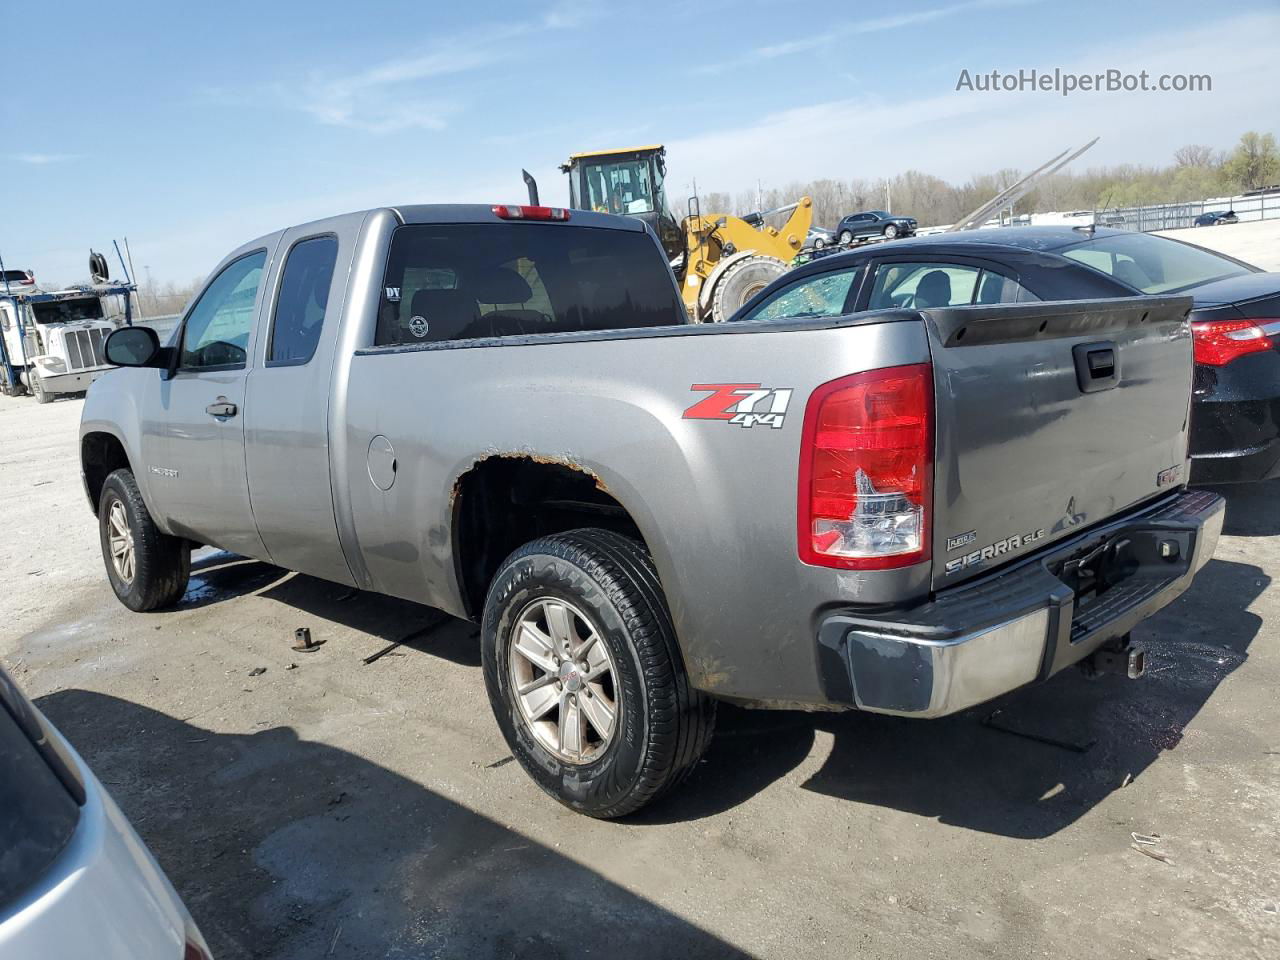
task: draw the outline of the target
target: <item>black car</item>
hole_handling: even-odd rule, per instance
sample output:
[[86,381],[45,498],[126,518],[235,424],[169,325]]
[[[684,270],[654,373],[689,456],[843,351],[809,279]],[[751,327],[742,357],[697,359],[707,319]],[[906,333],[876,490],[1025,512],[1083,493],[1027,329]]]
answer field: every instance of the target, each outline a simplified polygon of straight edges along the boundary
[[917,221],[913,218],[896,216],[884,211],[864,211],[844,217],[839,223],[835,231],[839,243],[847,245],[855,240],[861,240],[873,237],[882,237],[892,239],[902,236],[912,236],[916,233]]
[[1193,298],[1191,325],[1195,363],[1190,441],[1193,483],[1256,481],[1280,475],[1280,274],[1268,273],[1229,257],[1165,237],[1091,227],[1021,227],[935,235],[821,257],[778,278],[740,309],[730,322],[842,315],[864,310],[1179,294]]
[[1206,212],[1197,217],[1194,222],[1195,227],[1213,226],[1235,224],[1239,222],[1238,217],[1233,210],[1227,210],[1225,211],[1218,211]]

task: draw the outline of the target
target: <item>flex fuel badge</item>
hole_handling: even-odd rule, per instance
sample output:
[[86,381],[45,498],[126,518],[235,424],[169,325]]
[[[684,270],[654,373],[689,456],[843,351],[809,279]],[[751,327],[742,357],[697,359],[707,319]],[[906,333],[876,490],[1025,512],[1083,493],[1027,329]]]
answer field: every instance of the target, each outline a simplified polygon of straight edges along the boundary
[[728,383],[724,384],[693,384],[690,389],[694,392],[709,392],[710,396],[705,397],[686,409],[683,415],[684,419],[720,420],[746,428],[762,425],[777,429],[782,428],[793,388],[764,388],[758,383]]

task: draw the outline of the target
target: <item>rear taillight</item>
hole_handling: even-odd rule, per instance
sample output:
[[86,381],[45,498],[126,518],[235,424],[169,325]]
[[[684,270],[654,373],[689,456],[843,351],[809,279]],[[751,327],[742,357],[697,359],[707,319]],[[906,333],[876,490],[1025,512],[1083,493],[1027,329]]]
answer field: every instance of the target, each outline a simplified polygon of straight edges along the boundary
[[1253,319],[1197,321],[1191,323],[1195,363],[1212,366],[1224,366],[1239,357],[1247,354],[1273,349],[1273,342],[1262,329],[1262,324],[1272,322]]
[[932,370],[928,363],[879,369],[842,378],[819,386],[810,397],[805,413],[799,473],[798,542],[800,559],[809,564],[852,569],[886,569],[906,566],[928,559],[934,431]]
[[494,214],[503,219],[512,219],[554,221],[567,221],[570,215],[568,209],[542,206],[520,205],[494,205],[491,209]]

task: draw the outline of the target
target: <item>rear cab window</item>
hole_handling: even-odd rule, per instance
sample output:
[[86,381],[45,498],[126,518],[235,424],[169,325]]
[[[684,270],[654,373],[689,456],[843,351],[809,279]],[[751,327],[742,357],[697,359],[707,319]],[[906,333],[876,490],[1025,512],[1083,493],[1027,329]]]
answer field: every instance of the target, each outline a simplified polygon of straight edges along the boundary
[[416,224],[401,226],[392,234],[375,338],[378,345],[441,342],[484,338],[666,326],[687,322],[669,268],[652,238],[645,232],[527,222],[494,224]]

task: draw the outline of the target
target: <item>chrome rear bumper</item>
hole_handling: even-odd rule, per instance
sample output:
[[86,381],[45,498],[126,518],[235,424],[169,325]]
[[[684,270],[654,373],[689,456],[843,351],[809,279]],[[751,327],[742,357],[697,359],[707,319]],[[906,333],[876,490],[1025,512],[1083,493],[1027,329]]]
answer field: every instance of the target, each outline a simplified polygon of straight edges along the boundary
[[[1049,676],[1091,654],[1107,642],[1123,636],[1185,591],[1213,554],[1223,523],[1225,500],[1209,491],[1183,491],[1170,499],[1072,539],[987,578],[941,593],[933,601],[909,611],[864,617],[851,610],[834,613],[822,621],[818,636],[824,684],[832,702],[844,702],[869,711],[926,718],[951,714]],[[1105,569],[1101,590],[1092,580],[1093,569]]]

